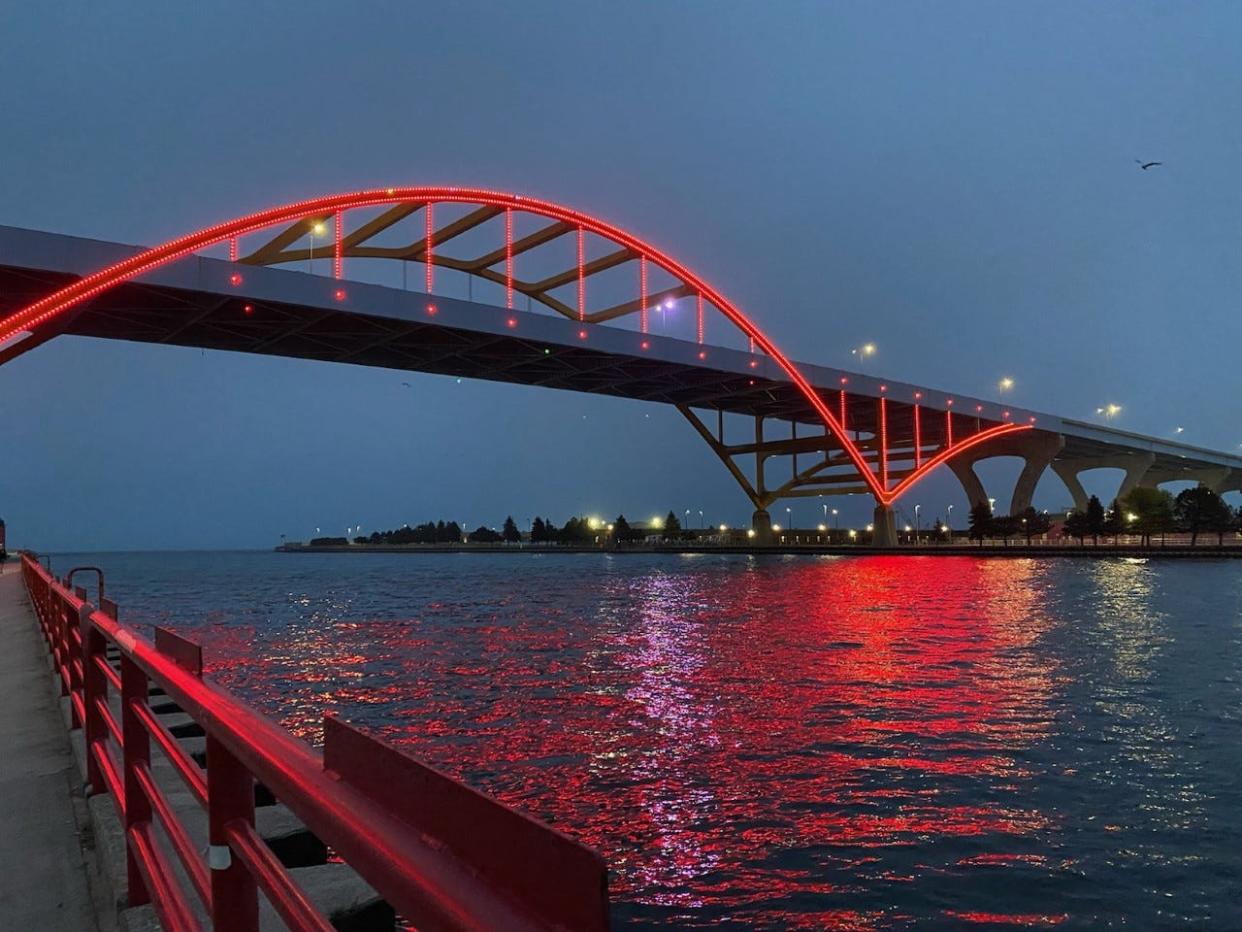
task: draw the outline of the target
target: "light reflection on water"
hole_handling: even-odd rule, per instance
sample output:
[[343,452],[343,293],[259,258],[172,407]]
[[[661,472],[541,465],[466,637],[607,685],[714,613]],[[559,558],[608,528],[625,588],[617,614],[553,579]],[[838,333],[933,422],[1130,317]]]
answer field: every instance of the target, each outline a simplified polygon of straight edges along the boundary
[[601,849],[609,862],[619,923],[863,928],[983,924],[1087,926],[1107,922],[1242,926],[1234,890],[1242,861],[1238,853],[1239,598],[1242,564],[895,558],[430,555],[95,554],[128,621],[185,627],[203,640],[211,672],[314,741],[325,711],[351,719]]

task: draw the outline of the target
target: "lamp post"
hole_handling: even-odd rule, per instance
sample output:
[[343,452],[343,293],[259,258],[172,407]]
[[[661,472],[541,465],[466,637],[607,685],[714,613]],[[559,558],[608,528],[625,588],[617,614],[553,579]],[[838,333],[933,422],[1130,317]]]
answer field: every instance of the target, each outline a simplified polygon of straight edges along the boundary
[[948,537],[950,544],[952,541],[953,533],[951,519],[952,512],[954,505],[950,503],[947,508],[947,513],[946,528]]
[[921,504],[915,504],[914,509],[915,522],[914,524],[915,544],[918,545],[919,541],[919,523]]

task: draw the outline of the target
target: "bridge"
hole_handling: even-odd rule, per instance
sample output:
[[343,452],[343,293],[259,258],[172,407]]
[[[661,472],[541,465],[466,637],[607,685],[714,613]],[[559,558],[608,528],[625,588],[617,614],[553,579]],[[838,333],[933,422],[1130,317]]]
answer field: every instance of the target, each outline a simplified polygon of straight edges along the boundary
[[[545,201],[482,189],[417,187],[378,189],[316,198],[238,218],[151,248],[0,226],[0,366],[61,334],[282,356],[527,384],[645,400],[675,406],[731,473],[754,507],[753,524],[759,540],[771,540],[770,508],[787,498],[867,493],[875,502],[875,543],[896,544],[894,505],[932,471],[944,465],[958,478],[972,506],[992,499],[973,467],[984,458],[1016,455],[1024,464],[1008,499],[1013,515],[1029,507],[1037,484],[1048,468],[1061,478],[1079,509],[1087,504],[1080,473],[1105,466],[1125,471],[1117,494],[1174,481],[1196,481],[1220,493],[1242,489],[1242,457],[924,386],[790,360],[749,317],[701,277],[652,245],[597,218]],[[347,266],[400,268],[401,284],[347,278]],[[672,312],[694,325],[685,336],[672,336],[652,324]],[[445,295],[437,276],[453,275],[467,286],[467,298]],[[725,415],[747,418],[743,435],[732,418],[727,432]],[[414,267],[418,289],[409,288],[409,268]],[[329,275],[313,274],[316,256]],[[476,281],[492,298],[473,296]]]

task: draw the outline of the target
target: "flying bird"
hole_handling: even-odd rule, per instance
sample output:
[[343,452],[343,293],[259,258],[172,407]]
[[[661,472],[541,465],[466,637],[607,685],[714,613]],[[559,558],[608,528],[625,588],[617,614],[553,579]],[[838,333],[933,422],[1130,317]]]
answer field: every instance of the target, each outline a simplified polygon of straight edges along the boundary
[[1152,161],[1144,163],[1142,160],[1136,159],[1136,163],[1145,171],[1153,167],[1160,166],[1164,163],[1158,161]]

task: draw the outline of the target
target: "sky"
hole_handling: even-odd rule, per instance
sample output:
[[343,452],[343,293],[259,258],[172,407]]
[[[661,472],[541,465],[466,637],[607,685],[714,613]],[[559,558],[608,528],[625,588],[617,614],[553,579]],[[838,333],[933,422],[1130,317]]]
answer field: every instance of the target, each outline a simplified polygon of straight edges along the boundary
[[[1242,342],[1242,121],[1242,5],[1227,3],[354,3],[9,3],[0,8],[0,223],[148,245],[272,204],[375,185],[454,184],[512,189],[585,210],[630,230],[700,272],[800,361],[848,367],[851,347],[875,342],[871,372],[991,398],[1002,375],[1015,378],[1014,404],[1087,420],[1105,402],[1123,405],[1117,426],[1232,451],[1242,444],[1239,398]],[[62,337],[0,368],[0,508],[12,542],[47,550],[259,547],[359,525],[368,531],[443,517],[475,525],[584,514],[638,518],[686,508],[709,524],[749,522],[750,503],[675,410],[619,399],[329,364]],[[947,470],[917,490],[924,520],[967,502]],[[1006,503],[1018,461],[997,459],[979,470]],[[1065,506],[1070,496],[1050,473],[1037,490],[1037,507]],[[838,499],[843,526],[870,520],[869,499]],[[1085,476],[1090,491],[1111,497],[1118,477],[1102,471]],[[820,503],[792,503],[796,524],[814,523]],[[1142,172],[1136,158],[1165,164]]]

